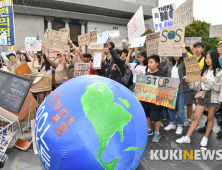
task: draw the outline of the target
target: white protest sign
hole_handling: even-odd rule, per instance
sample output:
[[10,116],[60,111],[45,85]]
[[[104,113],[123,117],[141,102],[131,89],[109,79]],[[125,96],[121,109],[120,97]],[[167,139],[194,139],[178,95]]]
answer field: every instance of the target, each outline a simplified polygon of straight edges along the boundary
[[94,53],[93,64],[93,69],[101,69],[102,57],[102,53]]
[[164,6],[156,8],[153,8],[152,10],[153,20],[155,32],[156,32],[160,31],[162,27],[173,26],[173,10],[176,9],[176,5],[177,4],[174,3]]
[[193,0],[188,0],[173,11],[173,25],[176,26],[183,25],[187,26],[191,24],[193,21]]
[[128,31],[129,44],[131,44],[133,39],[141,36],[145,31],[145,26],[143,12],[142,6],[141,6],[131,19],[127,25]]
[[142,47],[144,45],[146,38],[146,36],[141,37],[135,38],[134,38],[131,44],[131,48]]
[[109,39],[120,36],[120,32],[118,31],[108,31],[108,37]]
[[7,45],[7,40],[6,31],[4,32],[0,35],[0,45]]
[[159,43],[160,33],[161,32],[157,32],[155,33],[147,34],[146,37],[146,43],[147,55],[158,54]]
[[220,25],[211,25],[210,28],[209,38],[217,37],[221,37],[222,35],[222,24]]
[[202,41],[202,37],[185,37],[185,43],[186,47],[188,47],[193,46],[195,42],[201,42]]
[[106,43],[107,38],[108,40],[108,36],[109,36],[107,31],[102,33],[97,34],[97,44],[102,44]]

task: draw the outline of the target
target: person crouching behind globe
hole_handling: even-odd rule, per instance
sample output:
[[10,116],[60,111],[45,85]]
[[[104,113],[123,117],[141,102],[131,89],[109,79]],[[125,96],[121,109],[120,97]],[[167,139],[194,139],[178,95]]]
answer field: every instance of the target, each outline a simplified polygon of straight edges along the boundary
[[[141,101],[141,103],[144,109],[146,115],[148,127],[148,135],[152,135],[153,133],[151,129],[151,121],[153,121],[155,126],[155,132],[153,137],[152,142],[157,142],[160,140],[161,136],[159,132],[160,126],[161,117],[160,112],[161,106],[157,105],[159,104],[148,103],[150,102],[145,102]],[[160,59],[158,55],[151,55],[148,59],[148,67],[150,70],[150,72],[146,72],[145,76],[146,75],[150,75],[154,76],[165,77],[157,68],[160,62]],[[164,85],[162,84],[160,83],[160,85]]]
[[190,137],[196,128],[204,110],[207,108],[208,110],[208,122],[206,131],[205,135],[202,139],[200,144],[202,147],[206,147],[208,142],[208,137],[211,132],[212,129],[214,124],[214,116],[216,111],[220,106],[220,97],[222,81],[222,72],[220,64],[218,59],[218,55],[216,51],[212,50],[211,50],[207,52],[205,60],[203,69],[201,72],[201,80],[199,81],[193,82],[189,82],[189,78],[188,75],[185,79],[185,81],[189,83],[189,87],[194,90],[198,92],[204,93],[205,91],[205,95],[198,98],[197,104],[195,112],[192,123],[191,124],[186,136],[181,137],[181,138],[176,140],[177,143],[190,143],[191,141]]

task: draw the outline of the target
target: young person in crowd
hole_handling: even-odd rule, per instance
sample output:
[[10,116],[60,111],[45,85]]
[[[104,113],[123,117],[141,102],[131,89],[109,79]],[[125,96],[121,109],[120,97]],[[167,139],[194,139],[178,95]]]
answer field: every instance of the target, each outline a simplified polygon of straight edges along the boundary
[[[185,80],[184,78],[186,75],[185,65],[183,59],[183,57],[185,57],[184,53],[182,57],[172,57],[172,62],[167,64],[165,67],[161,67],[161,64],[160,66],[160,70],[164,75],[165,73],[167,77],[178,78],[180,79],[180,84],[178,90],[177,98],[176,103],[176,107],[177,108],[173,109],[168,108],[168,112],[169,116],[170,124],[163,129],[165,130],[169,130],[176,129],[176,134],[182,134],[184,123],[185,116],[185,112],[184,108],[186,97],[186,92],[190,91],[189,85],[188,84]],[[185,46],[184,42],[181,46],[184,52],[185,51],[186,52]],[[177,123],[178,127],[176,127],[175,121],[176,113],[177,115]]]
[[121,57],[121,50],[119,49],[115,49],[116,52],[119,57]]
[[31,60],[29,60],[29,59],[26,54],[27,53],[22,53],[21,61],[31,62]]
[[124,49],[121,51],[121,57],[125,65],[125,63],[126,59],[128,55],[128,50],[126,48],[122,48]]
[[41,55],[41,66],[40,63],[37,67],[35,66],[34,65],[35,57],[33,61],[32,59],[31,65],[31,69],[32,68],[38,69],[39,72],[45,72],[52,73],[53,68],[50,63],[47,59],[45,54]]
[[16,58],[19,58],[17,59],[21,60],[21,55],[22,53],[21,52],[17,52],[16,54]]
[[42,55],[38,54],[35,54],[33,59],[34,61],[38,61],[38,65],[41,65],[41,59],[43,55],[41,54]]
[[90,53],[84,53],[82,59],[84,63],[90,63],[90,75],[98,75],[98,72],[97,71],[93,69],[93,62],[90,62],[92,57]]
[[[202,139],[200,144],[202,147],[206,147],[208,142],[208,137],[212,130],[214,123],[214,116],[216,111],[220,106],[220,104],[219,99],[222,81],[222,72],[220,64],[218,59],[218,55],[216,51],[212,50],[211,50],[207,52],[206,56],[203,70],[201,72],[201,81],[193,82],[189,83],[190,88],[198,92],[202,91],[202,89],[205,93],[204,97],[202,99],[198,99],[197,105],[193,119],[193,120],[188,131],[186,136],[181,137],[181,138],[176,140],[177,143],[190,143],[191,141],[190,137],[196,128],[201,117],[203,113],[206,108],[208,109],[208,121],[206,130],[205,135]],[[185,81],[189,82],[189,77],[187,76]]]
[[138,75],[136,74],[143,75],[147,72],[149,72],[149,69],[147,67],[148,64],[147,55],[145,52],[142,52],[138,54],[138,62],[136,63],[129,63],[130,57],[132,50],[130,46],[129,46],[128,50],[129,50],[127,58],[126,57],[125,65],[129,67],[131,70],[133,74],[133,83],[132,92],[136,91],[135,90],[136,77]]
[[[148,130],[148,135],[152,135],[153,133],[151,129],[151,121],[153,121],[155,126],[155,132],[152,140],[153,142],[157,142],[160,140],[161,136],[159,132],[160,127],[160,123],[161,117],[160,112],[161,106],[159,106],[159,105],[147,102],[143,102],[143,100],[141,103],[143,107],[147,118]],[[150,71],[151,72],[146,72],[145,75],[149,75],[163,77],[165,76],[158,70],[158,66],[160,62],[160,59],[158,55],[151,55],[148,59],[148,67]]]
[[16,58],[15,54],[13,53],[9,53],[9,59],[11,60]]
[[133,62],[135,59],[135,52],[131,52],[130,59],[130,61],[128,62],[132,63],[133,63]]

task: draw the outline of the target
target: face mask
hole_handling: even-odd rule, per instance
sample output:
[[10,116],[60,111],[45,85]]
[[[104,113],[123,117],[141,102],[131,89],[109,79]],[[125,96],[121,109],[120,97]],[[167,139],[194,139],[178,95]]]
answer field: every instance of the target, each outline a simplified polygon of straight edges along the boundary
[[159,82],[159,86],[162,87],[163,86],[163,82]]

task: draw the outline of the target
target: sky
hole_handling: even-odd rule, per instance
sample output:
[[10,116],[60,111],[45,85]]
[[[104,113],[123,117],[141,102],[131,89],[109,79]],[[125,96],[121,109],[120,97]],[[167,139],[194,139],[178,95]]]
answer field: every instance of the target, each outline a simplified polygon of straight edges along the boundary
[[[196,20],[207,21],[205,22],[210,23],[213,25],[217,25],[222,24],[222,19],[220,19],[220,17],[222,14],[222,0],[194,0],[194,19]],[[159,6],[161,6],[168,5],[172,3],[176,3],[176,7],[178,7],[185,2],[187,1],[185,0],[159,0]]]

